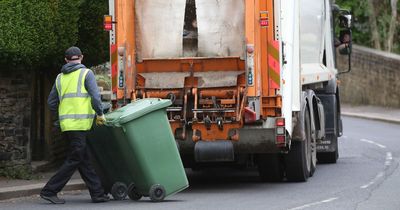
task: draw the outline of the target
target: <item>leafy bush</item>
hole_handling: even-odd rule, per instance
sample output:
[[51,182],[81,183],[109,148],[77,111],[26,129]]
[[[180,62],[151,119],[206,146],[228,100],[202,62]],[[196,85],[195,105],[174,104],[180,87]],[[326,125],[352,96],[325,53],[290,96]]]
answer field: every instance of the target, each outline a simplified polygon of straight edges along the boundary
[[72,43],[76,43],[77,39],[77,22],[79,18],[79,12],[78,7],[80,4],[80,0],[61,0],[45,1],[33,0],[29,1],[19,0],[4,0],[0,2],[0,28],[3,28],[0,32],[0,61],[2,66],[11,67],[34,68],[51,65],[62,59],[62,52]]
[[107,33],[101,31],[102,23],[101,25],[102,16],[107,13],[107,2],[104,0],[97,1],[91,0],[51,0],[47,1],[35,0],[1,0],[0,5],[0,43],[0,64],[3,68],[2,69],[8,68],[31,69],[46,68],[50,69],[63,64],[63,56],[65,49],[73,45],[80,45],[83,52],[87,55],[86,58],[90,65],[98,64],[103,62],[107,56]]
[[34,178],[31,167],[27,165],[16,165],[18,166],[2,168],[0,170],[0,176],[15,179],[22,179],[29,180]]
[[[369,47],[376,47],[378,42],[382,50],[391,51],[396,53],[400,53],[400,43],[396,40],[399,40],[400,36],[400,28],[398,22],[400,17],[397,14],[397,21],[394,25],[393,43],[388,43],[390,35],[390,28],[392,15],[391,8],[391,1],[371,0],[335,0],[336,4],[340,5],[343,8],[349,9],[352,12],[354,21],[353,34],[353,40],[355,43]],[[374,26],[374,22],[376,22],[376,26],[377,38],[375,38],[376,44],[373,37]],[[400,2],[397,5],[397,13],[400,13]],[[394,45],[390,47],[389,45]],[[373,21],[374,19],[377,21]]]
[[97,65],[103,63],[109,59],[109,34],[103,30],[103,16],[108,13],[108,0],[86,0],[80,5],[81,14],[80,19],[78,24],[79,26],[78,41],[77,46],[79,46],[82,50],[85,55],[84,61],[85,65],[90,66]]

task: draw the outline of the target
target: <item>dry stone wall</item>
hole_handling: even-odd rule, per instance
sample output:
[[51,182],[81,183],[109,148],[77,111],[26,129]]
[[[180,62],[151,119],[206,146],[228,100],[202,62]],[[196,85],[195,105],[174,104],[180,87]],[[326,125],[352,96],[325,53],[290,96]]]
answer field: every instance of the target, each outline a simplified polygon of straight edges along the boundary
[[0,175],[9,175],[10,171],[14,171],[29,164],[30,160],[29,150],[31,119],[31,87],[30,85],[31,81],[29,73],[2,69],[0,72]]
[[[341,90],[341,95],[342,103],[346,103],[356,105],[370,105],[400,108],[400,55],[392,54],[359,46],[353,46],[352,63],[352,71],[349,73],[339,75]],[[342,70],[346,70],[348,65],[346,56],[338,56],[338,69]]]

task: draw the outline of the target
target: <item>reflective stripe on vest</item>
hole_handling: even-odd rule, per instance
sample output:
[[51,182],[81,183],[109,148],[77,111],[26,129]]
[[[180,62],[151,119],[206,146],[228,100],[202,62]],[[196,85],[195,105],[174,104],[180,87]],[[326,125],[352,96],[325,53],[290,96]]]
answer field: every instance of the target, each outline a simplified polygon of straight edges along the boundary
[[61,129],[62,131],[79,130],[89,130],[92,126],[93,120],[95,116],[95,112],[92,107],[91,103],[91,99],[84,85],[85,78],[89,70],[87,69],[80,69],[73,72],[66,74],[61,73],[57,77],[56,82],[56,86],[58,93],[60,102],[58,112],[59,110],[59,117]]

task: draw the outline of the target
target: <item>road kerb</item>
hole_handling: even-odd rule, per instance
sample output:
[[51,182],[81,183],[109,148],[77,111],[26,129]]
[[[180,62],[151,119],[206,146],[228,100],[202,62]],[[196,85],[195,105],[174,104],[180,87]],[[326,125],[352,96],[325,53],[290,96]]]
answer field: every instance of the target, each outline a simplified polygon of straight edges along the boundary
[[400,124],[400,119],[396,119],[384,117],[376,116],[372,116],[364,114],[355,113],[347,112],[341,112],[342,115],[345,116],[360,118],[372,120],[387,122],[392,123]]
[[[38,183],[40,184],[35,184],[19,186],[0,188],[0,200],[5,200],[14,198],[25,197],[35,195],[39,195],[41,190],[45,184],[46,183]],[[63,189],[63,191],[81,190],[87,188],[82,180],[71,180]]]

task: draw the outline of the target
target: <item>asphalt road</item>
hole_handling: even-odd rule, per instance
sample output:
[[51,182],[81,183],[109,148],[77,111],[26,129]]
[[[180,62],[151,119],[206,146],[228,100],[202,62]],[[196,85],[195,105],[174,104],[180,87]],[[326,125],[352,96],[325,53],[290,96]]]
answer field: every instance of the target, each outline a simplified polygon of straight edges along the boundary
[[258,174],[256,170],[212,170],[188,173],[189,180],[191,185],[189,189],[167,198],[163,203],[151,203],[147,197],[138,202],[128,200],[120,201],[111,201],[107,203],[97,204],[90,203],[90,198],[87,191],[80,191],[68,192],[60,196],[66,199],[66,204],[57,206],[49,204],[36,196],[11,200],[0,202],[0,209],[30,209],[34,210],[51,209],[122,209],[227,209],[288,209],[292,210],[307,209],[392,209],[400,209],[400,170],[398,169],[400,152],[400,125],[352,118],[344,118],[344,136],[339,139],[340,158],[336,164],[319,164],[316,173],[305,183],[263,183],[258,181]]

